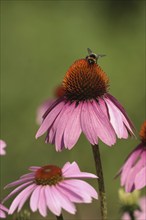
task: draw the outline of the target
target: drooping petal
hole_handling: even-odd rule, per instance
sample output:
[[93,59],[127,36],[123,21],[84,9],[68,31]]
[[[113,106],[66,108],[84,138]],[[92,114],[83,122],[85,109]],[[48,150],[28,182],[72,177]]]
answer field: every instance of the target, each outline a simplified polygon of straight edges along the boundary
[[8,207],[7,209],[4,205],[0,204],[0,210],[2,210],[8,212]]
[[45,189],[46,188],[42,187],[41,186],[39,194],[38,207],[40,214],[44,217],[48,216],[47,215],[47,206],[45,193]]
[[78,193],[76,193],[71,190],[65,186],[64,187],[64,183],[62,182],[61,182],[57,185],[56,186],[57,190],[64,194],[71,202],[82,203],[84,202],[84,200],[80,194]]
[[69,213],[74,214],[75,214],[76,210],[75,205],[62,193],[54,186],[52,186],[52,189],[58,200],[62,208],[69,212]]
[[[97,199],[97,193],[94,189],[94,188],[90,186],[89,184],[85,185],[87,183],[81,180],[76,180],[72,179],[70,180],[63,180],[65,181],[61,184],[66,188],[68,188],[73,192],[80,195],[83,199],[84,202],[86,203],[90,203],[92,201],[92,197]],[[89,191],[89,189],[90,188],[91,191]],[[87,187],[89,186],[89,188]],[[92,191],[92,193],[90,192]]]
[[37,132],[36,137],[37,138],[44,134],[50,127],[54,121],[58,116],[65,104],[65,102],[61,101],[63,102],[61,102],[52,109],[48,114],[44,120],[42,124]]
[[146,166],[144,167],[139,171],[141,172],[138,172],[135,178],[134,185],[135,183],[135,188],[137,189],[141,189],[146,186]]
[[56,150],[61,150],[62,146],[63,148],[62,144],[62,142],[64,146],[64,139],[63,135],[68,122],[69,121],[73,111],[74,111],[74,104],[67,103],[66,106],[65,110],[64,108],[63,110],[64,110],[62,115],[61,115],[60,119],[57,124],[56,128],[55,139]]
[[[66,103],[60,112],[57,118],[56,118],[54,122],[50,128],[47,133],[46,142],[48,142],[54,144],[56,143],[54,142],[58,142],[57,143],[56,148],[57,152],[58,151],[63,147],[62,144],[63,144],[62,139],[64,128],[62,127],[60,127],[59,124],[62,119],[63,116],[65,111],[66,111],[69,105],[67,104],[69,103]],[[58,128],[59,130],[59,136],[57,140],[57,141],[56,140],[55,138],[56,134]],[[65,127],[65,122],[64,125]],[[59,128],[57,127],[59,126]]]
[[6,218],[6,213],[4,211],[0,210],[0,218]]
[[128,133],[124,124],[123,119],[124,117],[122,113],[109,99],[105,99],[106,105],[107,103],[110,119],[110,121],[119,139],[120,138],[125,138],[125,140],[128,136]]
[[9,209],[8,215],[9,214],[13,214],[15,210],[16,210],[19,205],[20,202],[26,194],[28,195],[29,194],[30,195],[32,191],[33,191],[36,186],[37,185],[34,184],[30,185],[24,189],[21,193],[19,193],[13,201]]
[[40,166],[33,166],[29,167],[29,170],[34,172],[40,168]]
[[132,134],[134,134],[133,131],[135,129],[133,124],[131,120],[129,118],[125,110],[121,104],[117,101],[117,99],[110,94],[109,93],[105,95],[116,105],[118,109],[121,109],[119,110],[123,113],[124,117],[125,115],[126,121],[129,123],[127,124],[126,125],[128,129],[131,133]]
[[127,177],[127,175],[128,175],[131,168],[135,162],[137,158],[138,158],[142,151],[141,144],[137,146],[127,158],[125,163],[121,171],[121,184],[123,187],[126,181]]
[[91,144],[94,145],[98,143],[98,138],[96,130],[97,128],[97,124],[96,117],[94,111],[92,107],[92,103],[88,102],[84,102],[86,103],[83,103],[81,117],[81,127],[83,132]]
[[24,194],[23,197],[19,203],[18,208],[18,212],[21,210],[24,204],[30,196],[30,195],[33,190],[32,188],[30,191],[26,191],[28,192]]
[[26,174],[25,174],[21,176],[20,175],[20,179],[29,177],[33,177],[34,179],[34,173],[28,173]]
[[109,146],[114,145],[116,141],[116,137],[115,132],[112,126],[111,125],[109,120],[102,110],[102,109],[99,104],[95,101],[93,101],[93,103],[92,107],[95,113],[94,115],[96,122],[97,130],[97,134],[100,139],[106,144]]
[[74,106],[74,110],[73,110],[71,115],[70,113],[70,118],[68,120],[64,133],[64,139],[65,147],[69,149],[71,149],[76,143],[79,138],[79,137],[81,133],[80,117],[81,113],[82,103],[79,103],[81,104],[77,104],[79,105],[75,107],[75,103]]
[[139,173],[142,168],[142,162],[143,164],[142,160],[139,159],[138,161],[134,166],[134,168],[133,166],[128,174],[125,184],[125,190],[126,192],[130,192],[134,190],[135,188],[134,182],[135,180],[136,174]]
[[58,216],[61,214],[61,207],[60,203],[54,194],[52,190],[52,187],[50,186],[45,186],[45,193],[47,205],[48,207],[51,211],[53,213]]
[[30,181],[34,179],[34,177],[26,177],[28,178],[23,178],[8,184],[5,186],[5,189],[8,188],[19,185],[22,183],[24,183]]
[[33,212],[34,212],[38,209],[38,205],[40,196],[40,191],[42,186],[37,186],[32,193],[30,200],[30,207]]
[[51,99],[47,99],[49,100],[44,101],[39,107],[37,110],[37,114],[36,119],[37,124],[40,125],[42,122],[44,113],[48,110],[47,109],[51,108],[49,107],[57,100]]
[[7,194],[9,195],[5,197],[2,202],[4,203],[4,202],[10,198],[15,194],[25,187],[33,183],[32,181],[29,181],[21,185],[16,188],[9,194]]

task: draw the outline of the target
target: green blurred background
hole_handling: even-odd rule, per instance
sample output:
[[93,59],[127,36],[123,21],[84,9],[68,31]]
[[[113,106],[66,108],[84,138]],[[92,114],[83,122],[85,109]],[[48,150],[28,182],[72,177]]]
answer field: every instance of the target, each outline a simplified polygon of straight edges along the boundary
[[[44,143],[44,137],[35,141],[35,134],[38,128],[36,121],[36,110],[40,103],[49,97],[51,97],[55,87],[61,82],[68,68],[76,59],[83,58],[87,55],[86,47],[89,47],[96,53],[106,54],[107,56],[99,60],[99,63],[110,79],[110,93],[116,97],[124,106],[138,131],[145,118],[145,34],[144,30],[145,22],[144,10],[145,6],[145,1],[34,1],[1,1],[1,138],[7,142],[7,155],[1,158],[1,198],[8,194],[9,190],[2,191],[5,184],[15,180],[21,175],[27,172],[28,166],[35,165],[55,164],[61,166],[67,161],[71,162],[75,160],[79,163],[81,170],[95,173],[94,163],[91,148],[83,134],[77,144],[71,151],[65,150],[61,153],[55,152],[54,146],[50,145]],[[120,204],[118,199],[119,179],[114,180],[114,176],[122,164],[127,155],[139,142],[139,140],[129,138],[129,140],[118,140],[114,147],[110,148],[100,142],[101,151],[108,202],[109,216],[110,220],[119,219],[119,208]],[[77,214],[74,216],[63,211],[64,219],[93,219],[100,219],[99,202],[93,201],[93,203],[84,205],[77,205]],[[41,219],[41,216],[37,213],[31,214],[31,219]],[[97,189],[96,180],[91,180],[90,183]],[[55,217],[49,212],[47,219],[55,219]],[[9,201],[5,204],[9,206]]]

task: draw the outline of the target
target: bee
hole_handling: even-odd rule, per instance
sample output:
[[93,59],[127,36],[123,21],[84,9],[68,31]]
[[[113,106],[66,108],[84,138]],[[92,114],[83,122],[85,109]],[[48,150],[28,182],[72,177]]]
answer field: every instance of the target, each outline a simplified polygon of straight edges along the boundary
[[97,63],[98,58],[101,57],[106,56],[104,55],[98,54],[98,55],[92,52],[93,51],[89,48],[87,48],[88,54],[90,55],[86,56],[86,58],[90,65],[91,64]]

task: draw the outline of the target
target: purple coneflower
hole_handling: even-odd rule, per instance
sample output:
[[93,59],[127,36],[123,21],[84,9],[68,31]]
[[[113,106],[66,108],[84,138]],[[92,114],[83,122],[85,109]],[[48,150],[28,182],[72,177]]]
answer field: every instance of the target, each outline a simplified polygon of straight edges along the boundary
[[5,149],[6,145],[6,143],[2,140],[0,140],[0,155],[5,155],[6,153]]
[[126,192],[131,192],[136,189],[140,189],[146,186],[146,120],[142,125],[140,133],[141,142],[131,153],[126,160],[120,171],[121,179],[121,186],[124,186]]
[[93,198],[97,199],[97,193],[93,187],[84,181],[77,178],[97,178],[97,176],[91,173],[81,172],[76,162],[71,163],[67,162],[62,169],[58,167],[53,165],[49,165],[41,167],[30,167],[29,169],[31,172],[20,177],[20,179],[7,185],[6,188],[16,186],[18,187],[12,191],[3,201],[4,202],[15,194],[19,193],[13,201],[9,209],[9,214],[13,214],[17,207],[19,212],[24,204],[30,196],[30,207],[33,212],[38,210],[43,217],[47,216],[47,209],[57,216],[61,216],[61,209],[64,209],[71,214],[75,214],[76,210],[74,203],[91,203],[92,199]]
[[6,214],[8,211],[8,210],[4,205],[0,204],[0,218],[6,218]]
[[68,70],[64,78],[62,85],[63,93],[61,97],[59,98],[51,105],[43,116],[43,121],[36,135],[36,139],[47,132],[46,143],[50,143],[55,144],[57,151],[61,151],[64,147],[70,149],[75,145],[82,131],[93,146],[94,145],[98,144],[98,138],[102,140],[106,144],[110,146],[116,143],[116,134],[118,138],[127,138],[128,134],[133,134],[132,128],[133,128],[132,124],[127,115],[124,109],[121,105],[113,96],[108,93],[109,81],[108,77],[97,63],[97,59],[102,55],[97,55],[88,50],[89,54],[85,59],[80,59],[74,62]]

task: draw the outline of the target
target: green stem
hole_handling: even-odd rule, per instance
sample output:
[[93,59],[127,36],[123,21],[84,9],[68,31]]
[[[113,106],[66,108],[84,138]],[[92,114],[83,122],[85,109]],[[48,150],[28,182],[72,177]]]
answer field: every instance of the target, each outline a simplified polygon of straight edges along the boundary
[[129,212],[130,218],[130,220],[135,220],[135,217],[133,212]]
[[103,175],[102,166],[100,155],[99,146],[97,145],[92,145],[93,154],[95,162],[96,172],[98,177],[97,181],[98,180],[99,196],[100,200],[101,214],[101,220],[107,220],[107,209],[106,196],[104,183],[104,179]]
[[62,213],[60,216],[56,216],[57,220],[64,220],[63,217]]

